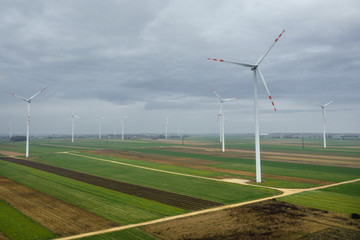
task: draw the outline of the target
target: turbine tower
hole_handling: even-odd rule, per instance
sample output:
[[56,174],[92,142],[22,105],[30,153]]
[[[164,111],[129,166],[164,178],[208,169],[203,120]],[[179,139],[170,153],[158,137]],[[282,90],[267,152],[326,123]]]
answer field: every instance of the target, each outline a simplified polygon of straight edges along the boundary
[[261,173],[260,152],[260,139],[259,128],[258,111],[258,107],[257,84],[257,75],[259,75],[266,90],[268,94],[270,100],[273,106],[275,111],[276,111],[276,109],[268,88],[264,78],[260,70],[259,69],[259,65],[277,42],[282,35],[285,31],[284,29],[281,34],[278,36],[270,47],[258,60],[255,64],[254,64],[239,62],[226,61],[221,59],[214,59],[208,58],[208,60],[212,60],[217,61],[228,63],[250,68],[253,72],[254,88],[254,108],[255,130],[255,141],[256,163],[256,182],[261,182]]
[[124,129],[125,119],[129,118],[127,117],[129,116],[122,116],[121,118],[122,132],[122,140],[124,140]]
[[105,117],[100,117],[98,118],[99,120],[99,139],[101,140],[102,135],[101,132],[101,126],[102,128],[101,124],[101,120],[105,119],[103,118]]
[[326,148],[326,114],[325,107],[332,103],[332,102],[336,100],[337,99],[334,99],[329,102],[323,105],[322,105],[319,103],[311,100],[311,101],[320,106],[322,110],[323,120],[323,138],[324,148]]
[[168,123],[169,125],[168,117],[166,117],[165,122],[165,139],[169,138],[168,137]]
[[9,139],[11,141],[13,129],[13,122],[12,121],[8,124],[10,124]]
[[35,94],[28,99],[25,98],[17,95],[11,92],[7,92],[10,94],[26,102],[27,102],[28,113],[27,118],[27,128],[26,145],[26,158],[30,157],[29,156],[29,139],[30,121],[30,104],[35,97],[46,90],[47,87],[45,87]]
[[240,99],[240,97],[226,99],[220,98],[222,97],[218,94],[216,92],[210,85],[209,87],[219,100],[220,104],[220,110],[218,116],[218,117],[220,120],[220,141],[222,144],[222,152],[225,152],[225,146],[224,129],[224,119],[225,121],[223,110],[223,103],[225,102],[232,101]]
[[74,114],[74,110],[72,110],[72,142],[74,142],[74,132],[75,118],[80,118],[80,117]]

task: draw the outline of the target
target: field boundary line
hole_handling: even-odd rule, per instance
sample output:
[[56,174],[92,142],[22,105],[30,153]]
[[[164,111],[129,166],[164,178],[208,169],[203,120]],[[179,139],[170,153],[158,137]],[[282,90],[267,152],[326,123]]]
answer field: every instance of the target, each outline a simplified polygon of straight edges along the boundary
[[321,189],[355,182],[360,181],[360,179],[351,180],[334,184],[324,186],[316,187],[309,189],[285,189],[289,191],[284,192],[280,195],[263,198],[249,201],[222,206],[188,213],[169,217],[162,218],[150,221],[122,226],[107,229],[98,231],[92,232],[61,238],[57,238],[57,240],[70,240],[75,239],[92,236],[102,234],[118,231],[124,230],[132,228],[155,224],[184,218],[198,215],[208,213],[229,209],[246,205],[250,204],[264,201],[274,199],[274,197],[282,197],[291,195],[302,192]]
[[67,152],[59,152],[59,153],[72,155],[82,157],[96,160],[113,163],[128,166],[143,169],[153,171],[165,173],[170,174],[183,176],[201,179],[215,181],[222,182],[226,182],[220,179],[211,178],[199,176],[189,174],[181,173],[174,172],[165,170],[158,169],[147,167],[137,165],[121,162],[111,160],[100,158],[83,155],[77,153]]

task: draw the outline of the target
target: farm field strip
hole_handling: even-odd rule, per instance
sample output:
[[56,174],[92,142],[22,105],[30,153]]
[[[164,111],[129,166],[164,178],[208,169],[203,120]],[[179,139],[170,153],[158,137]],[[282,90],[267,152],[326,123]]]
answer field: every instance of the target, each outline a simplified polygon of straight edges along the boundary
[[221,205],[220,203],[179,194],[168,192],[161,190],[118,181],[114,180],[87,174],[53,166],[24,160],[6,157],[0,157],[0,159],[14,163],[30,167],[52,173],[65,177],[84,182],[113,190],[132,195],[155,201],[188,210],[197,210],[210,207]]
[[74,206],[24,186],[14,182],[6,178],[0,176],[0,198],[8,203],[23,214],[29,217],[59,236],[64,236],[82,233],[101,229],[116,226],[117,224],[113,222]]
[[[272,197],[267,197],[250,201],[238,203],[207,209],[183,214],[159,219],[146,222],[117,227],[88,233],[76,235],[68,237],[56,239],[59,240],[69,240],[92,236],[107,233],[129,229],[133,228],[146,226],[154,224],[167,222],[169,221],[176,220],[203,214],[215,212],[238,207],[251,204],[273,199],[275,197],[271,196]],[[356,179],[348,181],[333,184],[325,186],[316,187],[309,189],[280,189],[284,192],[280,195],[276,196],[277,198],[282,197],[288,196],[302,192],[323,189],[327,188],[360,181],[360,179]],[[263,187],[262,185],[258,187]]]
[[[69,155],[50,153],[52,154],[45,154],[41,157],[32,159],[32,161],[42,163],[89,174],[109,179],[133,184],[180,194],[224,204],[229,204],[277,194],[276,191],[266,191],[262,189],[236,184],[232,184],[219,181],[214,181],[171,174],[152,171],[112,163],[104,162],[88,158]],[[117,158],[109,158],[112,160]]]
[[26,216],[10,205],[6,202],[0,199],[0,240],[6,240],[10,239],[12,240],[35,239],[46,239],[58,237],[58,236],[42,226],[27,216]]
[[314,208],[318,208],[329,211],[335,211],[344,213],[348,214],[355,213],[360,213],[360,181],[355,181],[347,184],[339,185],[333,185],[326,188],[316,188],[315,191],[306,191],[299,194],[294,195],[283,198],[280,200],[300,205]]
[[[196,178],[220,182],[230,182],[238,184],[253,186],[261,186],[259,185],[247,184],[248,180],[243,178],[244,181],[238,181],[242,179],[237,179],[237,181],[227,179],[227,178],[223,179],[211,178],[194,175],[180,173],[163,170],[135,165],[106,159],[89,156],[84,155],[76,153],[64,152],[64,153],[72,155],[77,156],[108,162],[138,168],[153,171],[166,173],[176,175]],[[203,166],[196,168],[199,169],[213,171],[221,172],[223,173],[241,175],[254,177],[256,173],[241,171],[233,170],[229,170],[218,168]],[[267,174],[263,174],[263,177],[267,177],[282,180],[289,180],[302,182],[307,181],[308,183],[323,184],[330,184],[331,182],[311,180],[312,179],[304,179],[293,177],[285,177]],[[275,187],[271,189],[276,189]]]
[[[135,160],[138,165],[128,164],[137,167],[142,168],[143,162],[148,162],[162,164],[161,166],[153,166],[152,168],[146,167],[143,169],[165,172],[173,174],[194,177],[216,181],[222,181],[224,174],[229,175],[233,175],[237,178],[255,178],[255,172],[243,170],[229,169],[222,167],[218,167],[213,164],[217,162],[203,159],[196,159],[195,162],[193,158],[177,157],[172,156],[170,159],[164,155],[150,154],[146,154],[139,152],[129,152],[118,154],[115,152],[108,153],[110,152],[108,151],[103,152],[99,151],[94,152],[90,151],[89,153],[96,154],[96,155],[100,154],[105,156],[116,157],[120,159],[115,162],[121,164],[126,159],[130,159]],[[306,178],[294,177],[288,177],[277,175],[265,173],[261,175],[265,178],[279,180],[281,181],[296,182],[299,187],[300,184],[304,185],[301,187],[310,187],[313,185],[325,185],[333,182],[320,180]],[[179,169],[175,169],[172,171],[163,170],[159,170],[159,168],[164,165],[171,166],[183,167],[187,169],[192,169],[201,170],[201,172],[196,172],[192,174],[187,174],[179,173]],[[201,176],[201,174],[209,174],[213,178],[205,177]],[[206,171],[205,173],[202,171]],[[225,178],[229,178],[229,176]]]
[[152,220],[166,216],[170,216],[187,212],[188,211],[157,202],[134,196],[82,182],[32,168],[4,161],[0,161],[0,174],[11,180],[35,190],[39,191],[45,194],[66,202],[115,222],[122,224],[128,224]]
[[127,163],[105,159],[101,158],[88,156],[76,153],[68,152],[62,152],[60,153],[66,154],[83,157],[100,161],[123,165],[138,168],[153,171],[159,172],[176,175],[190,177],[208,180],[215,181],[222,181],[212,178],[205,177],[193,175],[181,173],[169,171],[158,169],[141,166]]
[[[341,164],[341,166],[348,166],[360,168],[360,157],[336,156],[328,155],[310,154],[285,152],[277,152],[261,151],[262,156],[262,160],[274,160],[292,162],[304,162],[312,164],[317,164],[317,159],[324,165],[325,161],[329,164]],[[217,155],[215,152],[215,156],[220,156],[220,154],[225,155],[217,150],[211,148],[188,146],[177,146],[176,148],[172,147],[162,148],[162,150],[174,151],[176,152],[181,151],[181,149],[187,150],[201,150],[203,154],[214,155],[214,151],[220,152]],[[236,158],[243,157],[254,158],[255,151],[251,150],[232,149],[228,148],[225,154],[226,157],[232,157]],[[237,153],[247,154],[245,155],[238,155]],[[200,153],[197,151],[192,151],[198,154]]]

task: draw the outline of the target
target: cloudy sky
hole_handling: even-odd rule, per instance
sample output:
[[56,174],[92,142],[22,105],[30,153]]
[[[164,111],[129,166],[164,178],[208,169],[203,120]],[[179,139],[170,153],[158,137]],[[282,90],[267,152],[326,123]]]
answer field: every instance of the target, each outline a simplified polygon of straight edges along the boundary
[[14,134],[25,134],[27,110],[26,103],[6,93],[10,91],[27,98],[47,86],[46,91],[35,98],[31,104],[31,134],[71,134],[71,109],[80,117],[76,122],[76,133],[98,133],[98,117],[103,116],[103,133],[121,133],[121,115],[127,115],[126,131],[133,133],[164,133],[165,117],[169,119],[169,132],[204,133],[216,133],[218,129],[217,115],[220,105],[210,90],[209,84],[224,98],[240,97],[240,100],[225,104],[226,133],[252,133],[254,128],[253,105],[253,75],[250,69],[231,64],[209,61],[208,57],[234,61],[255,63],[285,28],[285,32],[260,66],[278,111],[274,112],[262,83],[258,81],[259,97],[260,131],[264,133],[277,132],[322,132],[321,108],[308,100],[313,100],[323,104],[333,99],[338,99],[327,108],[327,132],[360,132],[360,2],[356,0],[304,0],[300,1],[260,0],[224,1],[202,0],[197,1],[183,0],[166,1],[162,0],[114,0],[100,1],[94,0],[32,1],[0,0],[0,135],[8,134],[12,123]]

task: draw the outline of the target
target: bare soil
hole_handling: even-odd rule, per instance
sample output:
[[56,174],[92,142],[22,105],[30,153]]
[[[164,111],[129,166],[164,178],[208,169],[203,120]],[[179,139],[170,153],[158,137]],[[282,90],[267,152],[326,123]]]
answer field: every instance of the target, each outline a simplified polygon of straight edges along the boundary
[[272,200],[261,202],[239,207],[195,216],[142,227],[142,229],[162,239],[248,239],[284,239],[288,240],[297,239],[327,239],[360,239],[360,220],[355,220],[346,215],[330,213],[323,211]]
[[8,238],[6,238],[0,231],[0,240],[8,240]]
[[[6,178],[0,176],[0,198],[4,200],[19,211],[53,232],[61,236],[65,236],[93,231],[116,226],[117,224],[113,222],[69,204],[37,191],[14,182]],[[1,234],[0,239],[2,239]]]
[[75,171],[58,167],[48,165],[27,160],[20,159],[9,157],[0,157],[0,159],[6,161],[41,170],[76,180],[84,182],[109,189],[155,201],[169,205],[192,211],[197,210],[208,208],[221,205],[220,203],[213,202],[211,201],[174,193],[156,189],[142,186],[114,180],[96,176]]
[[[251,172],[220,168],[208,166],[207,165],[219,163],[222,163],[220,162],[198,159],[179,157],[170,157],[162,155],[135,152],[114,150],[110,150],[106,149],[108,150],[86,151],[86,152],[99,155],[116,157],[130,159],[152,162],[170,165],[183,167],[202,170],[212,171],[217,172],[224,173],[224,176],[219,178],[229,178],[228,174],[232,174],[244,176],[255,177],[255,173]],[[262,174],[263,178],[275,179],[280,180],[288,181],[321,185],[326,185],[334,182],[294,177],[290,177],[277,175],[267,174]]]
[[[360,168],[360,157],[350,157],[342,156],[326,155],[310,154],[292,153],[261,151],[262,160],[267,160],[284,162],[305,163],[318,165],[335,166],[349,167],[356,168]],[[191,153],[215,155],[216,156],[246,158],[250,159],[254,159],[255,152],[251,150],[229,149],[224,153],[217,149],[211,148],[200,147],[186,146],[179,146],[175,147],[171,147],[161,148],[164,150],[181,152],[182,151]]]
[[8,151],[0,150],[0,154],[8,156],[23,156],[26,155],[22,153],[12,152]]

